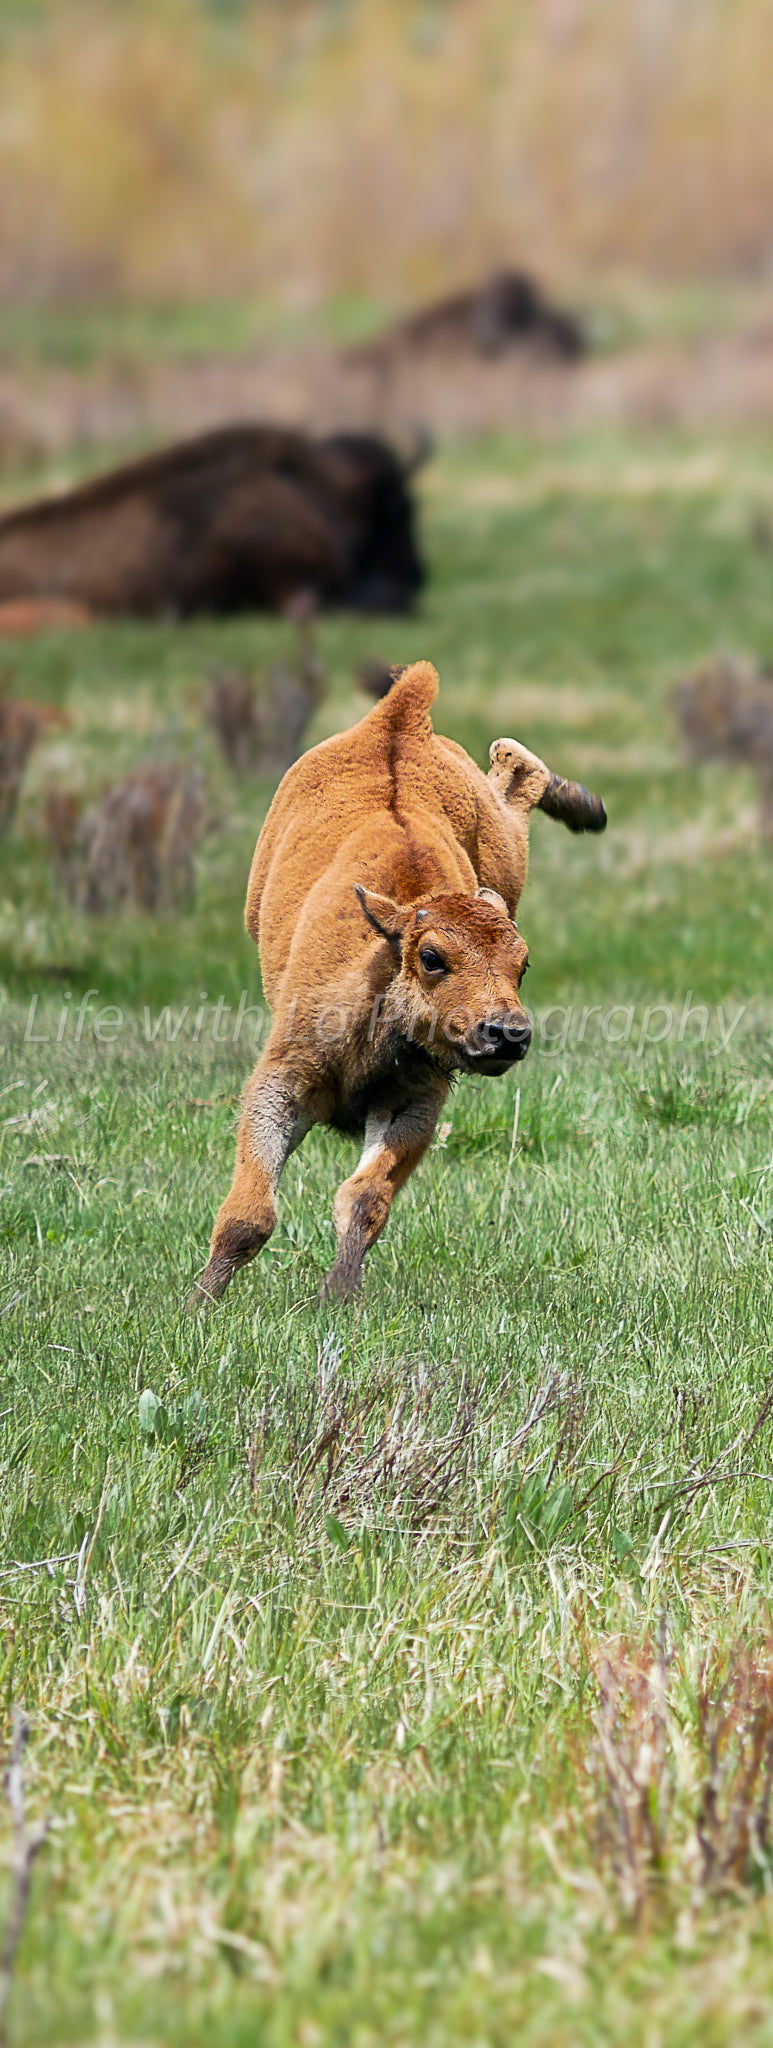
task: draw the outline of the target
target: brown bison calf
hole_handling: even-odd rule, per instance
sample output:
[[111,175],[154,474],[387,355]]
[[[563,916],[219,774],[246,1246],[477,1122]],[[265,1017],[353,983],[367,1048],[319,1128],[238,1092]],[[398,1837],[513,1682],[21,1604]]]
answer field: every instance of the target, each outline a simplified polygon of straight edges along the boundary
[[454,1074],[502,1075],[527,1053],[532,1030],[519,998],[528,950],[513,920],[526,875],[529,814],[537,804],[578,831],[604,829],[604,806],[581,787],[563,782],[517,741],[495,741],[487,778],[457,744],[434,735],[429,714],[439,682],[431,663],[418,662],[401,673],[387,696],[351,731],[313,748],[287,773],[278,790],[256,847],[248,888],[245,923],[260,948],[265,989],[275,1017],[268,1044],[245,1093],[233,1185],[215,1223],[209,1262],[192,1299],[213,1302],[267,1241],[276,1223],[276,1188],[286,1160],[315,1122],[365,1134],[359,1166],[335,1196],[338,1253],[322,1290],[329,1296],[353,1292],[359,1284],[365,1255],[385,1226],[393,1198],[426,1151]]

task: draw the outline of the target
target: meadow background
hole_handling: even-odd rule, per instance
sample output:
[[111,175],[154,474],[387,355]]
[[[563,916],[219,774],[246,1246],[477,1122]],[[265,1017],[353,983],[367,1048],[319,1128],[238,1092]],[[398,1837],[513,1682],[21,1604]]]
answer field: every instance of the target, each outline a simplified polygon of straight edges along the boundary
[[31,6],[3,0],[0,157],[13,198],[0,225],[0,286],[14,304],[211,304],[251,294],[280,308],[305,312],[335,299],[404,304],[495,267],[510,253],[588,291],[615,270],[691,282],[719,272],[742,283],[770,272],[773,157],[767,85],[773,58],[773,20],[766,0],[534,0],[191,0],[133,0],[120,8],[98,0],[38,0]]
[[[354,670],[364,655],[433,658],[442,673],[436,723],[484,762],[491,738],[509,731],[605,796],[609,832],[586,843],[537,816],[523,908],[536,1045],[517,1077],[458,1087],[443,1134],[398,1202],[353,1307],[322,1310],[316,1292],[332,1251],[332,1193],[354,1158],[346,1139],[315,1131],[287,1167],[272,1244],[208,1323],[182,1312],[224,1189],[250,1041],[231,1032],[241,995],[260,1004],[259,969],[240,922],[247,867],[272,787],[227,773],[202,714],[210,666],[237,662],[259,678],[289,643],[285,622],[262,619],[52,633],[2,649],[6,689],[68,714],[33,753],[14,827],[0,845],[0,1519],[1,1713],[26,1710],[28,1816],[52,1821],[37,1863],[7,2016],[11,2043],[462,2045],[770,2043],[773,1879],[767,1821],[773,1768],[771,1249],[773,1238],[773,1035],[770,847],[760,842],[752,771],[682,760],[673,709],[678,679],[721,647],[773,656],[773,433],[706,421],[446,436],[418,486],[430,581],[415,618],[319,623],[326,687],[310,741],[363,715]],[[150,7],[3,9],[0,147],[16,203],[2,215],[1,391],[21,378],[43,395],[50,365],[132,376],[137,361],[367,331],[388,311],[510,259],[528,260],[591,308],[614,304],[619,351],[646,328],[687,350],[697,329],[766,318],[770,254],[769,8],[694,6]],[[150,758],[200,767],[208,805],[193,908],[173,919],[75,914],[56,887],[41,823],[51,786],[88,792]],[[62,469],[8,441],[2,501]],[[3,1808],[0,1927],[12,1892],[12,1835]],[[96,460],[75,445],[71,474]]]

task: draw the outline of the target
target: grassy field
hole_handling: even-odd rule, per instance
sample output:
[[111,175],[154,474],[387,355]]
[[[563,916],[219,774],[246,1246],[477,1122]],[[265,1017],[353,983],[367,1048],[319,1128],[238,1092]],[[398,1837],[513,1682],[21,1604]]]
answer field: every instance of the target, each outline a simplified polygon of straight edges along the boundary
[[[65,634],[13,650],[13,688],[70,714],[34,756],[14,830],[0,850],[2,1288],[0,1302],[2,1707],[29,1713],[28,1810],[53,1822],[37,1862],[9,2017],[12,2043],[323,2044],[556,2048],[773,2042],[773,1870],[764,1828],[773,1741],[771,1258],[773,1149],[771,855],[757,841],[752,777],[679,760],[671,697],[680,673],[719,645],[772,653],[773,446],[652,440],[534,448],[499,443],[441,455],[422,485],[432,579],[419,616],[399,623],[325,620],[320,635],[330,689],[311,738],[361,715],[352,672],[364,651],[436,660],[443,680],[436,722],[483,760],[492,737],[512,732],[608,801],[607,838],[579,843],[539,816],[521,922],[530,942],[535,1048],[517,1080],[461,1084],[441,1137],[397,1204],[356,1307],[321,1309],[316,1290],[332,1251],[331,1196],[354,1156],[345,1139],[314,1132],[286,1170],[276,1237],[206,1325],[182,1308],[228,1178],[236,1102],[250,1065],[250,1019],[235,1039],[239,1001],[260,1005],[260,976],[240,924],[247,863],[270,791],[228,776],[201,719],[210,662],[266,663],[287,629],[270,621]],[[90,787],[148,757],[195,759],[209,791],[195,910],[175,920],[78,918],[54,892],[40,828],[41,791],[52,782]],[[0,1915],[10,1892],[7,1815]]]

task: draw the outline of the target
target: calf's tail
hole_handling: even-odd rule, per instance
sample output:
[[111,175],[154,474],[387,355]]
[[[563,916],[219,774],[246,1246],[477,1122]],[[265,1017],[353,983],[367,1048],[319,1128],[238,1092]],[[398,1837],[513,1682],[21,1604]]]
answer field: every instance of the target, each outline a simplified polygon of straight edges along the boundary
[[552,817],[562,822],[574,833],[592,832],[599,833],[605,829],[607,822],[607,814],[602,800],[584,786],[551,774],[549,782],[538,802],[538,807]]

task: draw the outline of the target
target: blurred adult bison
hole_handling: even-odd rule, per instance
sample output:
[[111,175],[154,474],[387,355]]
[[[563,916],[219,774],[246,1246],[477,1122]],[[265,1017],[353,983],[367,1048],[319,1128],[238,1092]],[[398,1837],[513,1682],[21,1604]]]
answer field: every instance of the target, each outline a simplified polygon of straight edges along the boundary
[[132,461],[60,495],[23,506],[0,519],[0,601],[41,596],[74,601],[102,615],[177,616],[283,608],[301,593],[321,603],[387,613],[408,609],[423,580],[408,483],[411,467],[374,435],[340,433],[318,441],[292,429],[246,424],[226,427]]
[[376,340],[351,353],[360,362],[380,356],[452,355],[469,354],[482,358],[497,358],[512,348],[526,344],[541,355],[560,361],[575,361],[587,351],[582,326],[573,314],[552,306],[535,280],[524,272],[506,270],[495,274],[477,287],[449,296],[406,318]]

